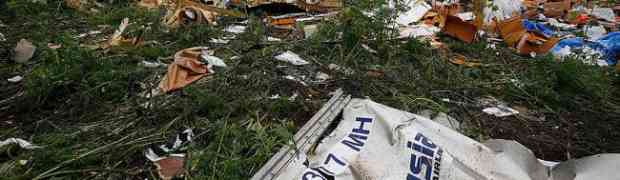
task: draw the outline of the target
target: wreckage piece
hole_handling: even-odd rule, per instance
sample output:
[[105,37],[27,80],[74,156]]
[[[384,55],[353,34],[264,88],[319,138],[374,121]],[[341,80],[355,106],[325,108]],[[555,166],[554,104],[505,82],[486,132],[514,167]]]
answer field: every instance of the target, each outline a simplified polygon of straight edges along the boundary
[[521,41],[521,39],[527,32],[525,28],[523,26],[521,17],[517,16],[510,18],[500,22],[497,25],[501,36],[509,47],[515,47],[516,44]]
[[463,41],[467,43],[471,43],[475,41],[477,32],[477,29],[475,25],[471,23],[463,21],[459,17],[450,15],[448,15],[444,26],[441,31],[451,36]]
[[315,140],[317,136],[309,135],[304,129],[296,135],[296,143],[302,136],[302,140],[311,139],[317,144],[306,145],[294,147],[309,147],[305,149],[287,149],[276,154],[251,180],[325,180],[402,179],[415,180],[419,179],[460,180],[480,180],[484,179],[503,180],[613,180],[620,176],[620,171],[616,170],[620,161],[620,154],[603,154],[557,163],[546,164],[535,157],[531,150],[514,141],[494,139],[481,143],[426,117],[396,109],[365,99],[350,99],[344,108],[328,104],[328,110],[324,107],[316,116],[322,116],[327,111],[334,111],[333,115],[342,112],[341,119],[331,132],[322,131],[322,140]]
[[310,12],[329,12],[338,10],[342,8],[344,4],[344,0],[248,0],[242,1],[244,0],[230,0],[229,4],[235,6],[245,6],[251,8],[257,7],[262,5],[277,4],[287,4],[295,6],[303,10]]
[[341,90],[337,90],[332,97],[307,123],[295,134],[293,142],[287,146],[282,147],[260,170],[255,173],[251,180],[271,180],[276,179],[283,173],[303,164],[306,159],[306,153],[310,151],[318,142],[322,136],[326,135],[328,128],[341,113],[344,108],[349,104],[351,97],[347,95]]
[[550,0],[550,1],[543,3],[544,15],[547,17],[561,17],[568,13],[571,8],[571,0]]
[[180,51],[175,54],[175,59],[173,63],[169,65],[167,73],[161,81],[159,85],[160,90],[164,92],[169,92],[175,90],[180,89],[208,75],[209,73],[209,69],[207,65],[203,63],[199,60],[203,50],[207,48],[201,47],[196,47],[192,48],[186,49]]
[[548,39],[543,36],[538,34],[539,33],[528,32],[523,36],[519,42],[516,47],[517,51],[518,54],[523,55],[529,55],[544,54],[550,51],[560,40],[559,38],[548,38]]

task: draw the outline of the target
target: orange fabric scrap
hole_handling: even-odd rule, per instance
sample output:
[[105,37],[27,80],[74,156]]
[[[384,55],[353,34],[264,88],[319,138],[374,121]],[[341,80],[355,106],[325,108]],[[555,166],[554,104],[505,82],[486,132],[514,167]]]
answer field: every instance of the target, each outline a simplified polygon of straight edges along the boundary
[[168,92],[182,88],[208,75],[209,73],[208,66],[203,63],[199,61],[200,56],[202,52],[201,51],[206,48],[200,47],[195,47],[180,51],[175,54],[175,61],[168,66],[168,71],[160,83],[159,88],[164,92]]

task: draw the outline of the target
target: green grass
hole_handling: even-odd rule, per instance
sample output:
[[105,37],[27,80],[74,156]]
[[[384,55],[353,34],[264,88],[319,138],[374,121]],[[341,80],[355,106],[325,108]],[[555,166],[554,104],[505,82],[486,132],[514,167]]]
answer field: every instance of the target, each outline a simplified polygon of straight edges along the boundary
[[[247,179],[293,136],[296,130],[317,111],[328,98],[328,93],[340,87],[358,97],[367,96],[378,102],[411,112],[427,109],[446,112],[466,125],[465,134],[478,140],[493,138],[515,139],[533,150],[541,159],[558,160],[608,152],[620,152],[619,135],[620,120],[619,76],[613,69],[590,66],[573,59],[560,64],[547,55],[534,58],[521,57],[499,44],[497,50],[486,49],[486,42],[467,44],[445,37],[440,40],[450,47],[448,51],[432,49],[425,43],[414,40],[403,42],[387,39],[392,32],[383,28],[390,14],[378,19],[361,18],[361,10],[372,5],[366,2],[347,8],[340,22],[322,22],[318,35],[305,40],[280,43],[265,43],[267,31],[255,16],[251,18],[248,31],[226,45],[209,44],[209,39],[223,36],[222,26],[192,25],[170,30],[161,25],[161,12],[143,10],[123,1],[100,9],[100,13],[86,14],[61,6],[59,0],[43,5],[14,0],[8,3],[22,20],[5,22],[9,26],[0,29],[9,40],[0,47],[11,47],[22,38],[30,39],[38,48],[34,58],[27,65],[0,61],[0,78],[7,79],[17,74],[26,78],[19,84],[0,83],[0,99],[10,99],[1,102],[0,117],[0,138],[21,137],[46,148],[29,151],[10,146],[0,150],[0,174],[4,179],[31,179],[37,177],[64,179],[140,179],[157,177],[154,167],[142,154],[146,146],[163,142],[186,128],[193,128],[198,137],[189,146],[188,178],[193,179]],[[142,60],[169,62],[176,51],[195,46],[210,46],[230,66],[179,91],[147,99],[139,95],[156,86],[166,69],[145,68],[138,65]],[[115,48],[107,52],[83,48],[80,44],[95,44],[95,40],[109,36],[125,16],[133,23],[127,30],[129,35],[145,34],[146,46]],[[524,116],[497,118],[483,114],[474,101],[484,96],[491,96],[528,109]],[[281,77],[292,73],[313,77],[317,71],[329,73],[333,79],[323,84],[301,85]],[[272,57],[285,50],[294,51],[314,64],[295,68],[276,60]],[[471,68],[452,64],[447,60],[454,52],[479,60],[486,66]],[[327,69],[330,63],[353,69],[353,74]],[[102,30],[102,34],[80,39],[72,37],[93,30]],[[371,77],[366,74],[371,68],[385,72],[382,77]],[[62,44],[62,49],[52,50],[47,48],[47,42]],[[363,43],[379,51],[375,55],[361,47]],[[459,104],[444,102],[444,98],[465,103]],[[28,164],[18,165],[18,160],[28,160]],[[287,100],[296,93],[300,96],[294,100]],[[342,41],[337,40],[339,32],[343,32]],[[268,98],[278,93],[279,99]]]

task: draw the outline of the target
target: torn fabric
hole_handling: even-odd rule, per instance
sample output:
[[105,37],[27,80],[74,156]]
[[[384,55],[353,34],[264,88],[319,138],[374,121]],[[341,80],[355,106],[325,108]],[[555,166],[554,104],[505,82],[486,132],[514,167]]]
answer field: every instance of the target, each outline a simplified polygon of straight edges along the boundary
[[160,82],[159,87],[163,92],[168,92],[182,88],[208,75],[209,73],[209,69],[207,65],[199,61],[202,51],[207,48],[201,47],[195,47],[193,48],[185,49],[180,51],[175,54],[175,59],[173,63],[168,66],[168,72]]

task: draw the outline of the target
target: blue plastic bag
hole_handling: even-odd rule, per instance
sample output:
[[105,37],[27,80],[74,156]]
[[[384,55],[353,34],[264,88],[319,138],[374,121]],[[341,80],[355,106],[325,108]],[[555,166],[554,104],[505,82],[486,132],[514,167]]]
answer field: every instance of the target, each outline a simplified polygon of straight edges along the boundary
[[527,31],[538,32],[544,35],[544,36],[549,37],[553,36],[555,33],[555,32],[544,25],[539,23],[533,22],[530,21],[525,19],[525,20],[521,21],[523,26]]

